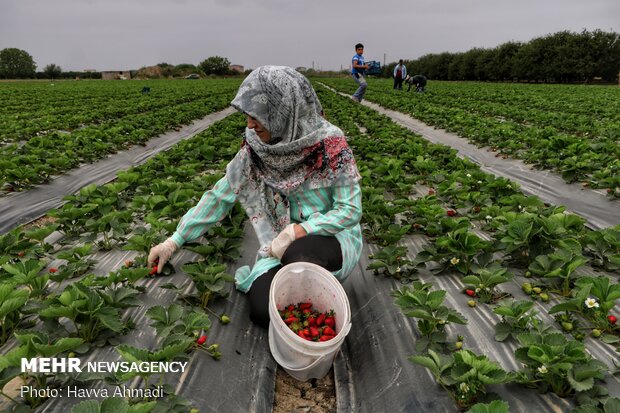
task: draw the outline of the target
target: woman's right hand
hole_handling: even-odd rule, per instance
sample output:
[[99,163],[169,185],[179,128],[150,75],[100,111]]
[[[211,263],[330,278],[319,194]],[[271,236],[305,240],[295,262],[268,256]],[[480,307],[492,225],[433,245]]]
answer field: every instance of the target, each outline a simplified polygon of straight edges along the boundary
[[148,267],[152,268],[157,261],[157,273],[160,274],[164,266],[170,259],[174,253],[179,247],[172,238],[168,238],[164,242],[152,247],[149,253],[147,261]]

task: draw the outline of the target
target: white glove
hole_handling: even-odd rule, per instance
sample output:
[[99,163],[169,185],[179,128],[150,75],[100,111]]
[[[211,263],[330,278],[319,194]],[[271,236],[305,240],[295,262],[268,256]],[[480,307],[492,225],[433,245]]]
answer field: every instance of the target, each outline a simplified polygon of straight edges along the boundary
[[285,228],[277,237],[272,240],[270,251],[270,255],[274,256],[280,260],[286,250],[293,241],[295,241],[296,237],[294,226],[296,224],[288,224]]
[[151,268],[155,263],[156,259],[158,259],[157,268],[157,273],[160,274],[164,266],[170,259],[174,253],[179,247],[176,243],[172,238],[167,238],[164,242],[152,247],[149,253],[147,261],[148,263],[148,267]]

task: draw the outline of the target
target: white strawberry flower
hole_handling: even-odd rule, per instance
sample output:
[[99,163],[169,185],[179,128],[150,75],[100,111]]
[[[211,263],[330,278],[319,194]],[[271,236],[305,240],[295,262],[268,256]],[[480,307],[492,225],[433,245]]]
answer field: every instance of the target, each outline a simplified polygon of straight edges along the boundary
[[593,298],[587,298],[585,301],[585,305],[589,308],[597,308],[599,307],[599,303]]
[[537,369],[539,373],[544,374],[545,374],[549,371],[548,370],[545,365],[543,365]]
[[457,257],[453,257],[450,261],[451,264],[453,265],[457,265],[460,261]]

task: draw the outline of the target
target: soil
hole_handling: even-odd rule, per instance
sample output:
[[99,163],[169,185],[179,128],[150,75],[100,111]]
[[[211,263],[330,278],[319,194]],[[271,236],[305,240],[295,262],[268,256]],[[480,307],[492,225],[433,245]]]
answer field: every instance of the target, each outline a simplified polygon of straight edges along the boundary
[[273,413],[334,413],[337,411],[333,369],[331,369],[327,376],[321,379],[311,379],[306,382],[302,382],[295,379],[288,375],[282,368],[278,367],[276,378],[275,398],[274,403]]

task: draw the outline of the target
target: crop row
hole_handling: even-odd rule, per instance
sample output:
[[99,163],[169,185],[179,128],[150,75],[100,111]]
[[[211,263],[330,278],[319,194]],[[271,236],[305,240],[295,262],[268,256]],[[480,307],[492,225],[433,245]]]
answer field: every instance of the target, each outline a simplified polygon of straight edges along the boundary
[[49,181],[52,176],[72,169],[83,163],[89,163],[133,145],[142,144],[158,134],[192,121],[209,113],[225,108],[233,98],[236,85],[234,81],[223,85],[215,85],[206,91],[204,96],[194,101],[156,108],[142,113],[132,114],[102,123],[84,127],[70,133],[55,131],[31,138],[22,145],[15,143],[0,147],[0,180],[3,184],[3,191],[17,191]]
[[[369,268],[378,274],[399,279],[406,284],[394,292],[395,302],[407,316],[412,317],[421,336],[415,347],[416,355],[410,360],[429,369],[439,385],[445,388],[460,409],[468,408],[484,398],[488,385],[515,382],[573,400],[584,409],[601,409],[608,400],[602,379],[609,374],[609,367],[589,354],[584,341],[595,340],[607,347],[612,358],[620,338],[615,303],[620,297],[620,285],[615,274],[620,267],[620,226],[599,231],[588,231],[582,218],[566,213],[563,207],[546,205],[537,198],[523,195],[515,183],[483,173],[473,163],[458,158],[454,151],[444,146],[431,144],[373,111],[319,88],[320,97],[329,119],[344,128],[349,137],[363,178],[364,228],[366,239],[376,245]],[[497,342],[518,343],[514,356],[523,369],[508,373],[495,361],[464,348],[462,336],[450,337],[445,326],[467,324],[466,316],[444,304],[446,295],[462,294],[467,297],[469,307],[486,306],[499,318],[494,331],[484,332],[485,336],[494,336]],[[458,291],[437,290],[427,275],[429,270],[434,274],[460,274],[462,289]],[[402,242],[410,236],[426,236],[427,245],[414,256]],[[517,279],[522,279],[522,300],[500,288]],[[543,302],[546,313],[538,314],[532,300]]]
[[[232,277],[226,273],[226,263],[238,257],[245,216],[236,208],[220,224],[209,231],[207,243],[186,245],[199,259],[183,265],[182,272],[188,276],[160,286],[174,292],[173,302],[141,309],[141,295],[147,293],[151,269],[146,268],[146,257],[151,246],[161,241],[175,228],[180,215],[194,204],[204,192],[221,177],[226,164],[238,150],[239,142],[235,139],[243,130],[242,116],[236,115],[213,126],[203,133],[160,154],[141,166],[119,173],[116,182],[100,186],[91,185],[66,198],[68,202],[61,208],[50,212],[54,222],[42,227],[16,229],[0,237],[0,319],[2,327],[0,343],[8,342],[0,359],[0,391],[12,380],[19,378],[24,384],[42,388],[75,382],[75,377],[19,371],[20,357],[63,357],[76,352],[83,359],[102,346],[114,346],[123,361],[168,361],[190,358],[195,350],[205,351],[217,360],[221,354],[218,344],[206,344],[206,334],[211,326],[209,305],[229,289]],[[124,335],[131,335],[136,323],[130,313],[142,311],[151,323],[158,341],[156,349],[141,349],[122,343]],[[174,395],[174,388],[166,383],[166,398],[139,401],[146,412],[155,407],[163,411],[188,412],[191,403]],[[132,251],[136,256],[130,260],[117,260],[118,268],[99,268],[95,258],[106,252],[122,257],[122,251]],[[36,407],[45,401],[45,395],[14,399],[8,393],[0,393],[14,402],[13,409],[25,406]],[[126,383],[137,375],[120,373],[105,378],[107,383]],[[147,388],[156,385],[151,374],[140,374]],[[175,268],[167,264],[162,275],[174,277]],[[81,382],[102,379],[80,375]],[[223,325],[229,321],[227,316],[216,314]],[[86,404],[76,408],[75,412],[88,411]],[[160,384],[165,383],[163,374],[158,377]],[[192,287],[182,286],[190,279]]]
[[[169,82],[156,81],[134,82],[73,82],[45,83],[22,83],[8,84],[0,90],[0,97],[5,104],[0,110],[0,116],[3,120],[0,130],[0,143],[15,142],[54,131],[72,131],[77,128],[99,123],[125,116],[142,113],[169,106],[211,99],[212,95],[236,89],[238,82],[233,80],[215,80],[207,82]],[[149,87],[149,93],[141,93],[144,87]]]
[[[554,109],[555,95],[565,96],[563,89],[548,85],[548,104],[529,107],[528,98],[540,102],[543,98],[538,90],[541,86],[530,90],[523,85],[482,85],[474,83],[460,84],[432,82],[428,93],[420,94],[392,91],[386,81],[374,80],[370,84],[366,97],[388,108],[408,113],[426,123],[454,132],[480,146],[489,147],[500,155],[516,157],[538,168],[557,171],[568,183],[577,181],[596,188],[606,188],[610,197],[620,197],[620,145],[617,140],[620,135],[620,90],[608,88],[584,88],[580,90],[570,89],[582,99],[574,103],[570,112]],[[351,93],[353,86],[344,79],[328,79],[324,82],[340,90]],[[492,90],[504,99],[487,100],[488,90]],[[607,102],[604,106],[610,110],[598,115],[598,101]],[[581,115],[574,115],[575,106],[581,111]],[[515,104],[509,104],[514,98]]]

